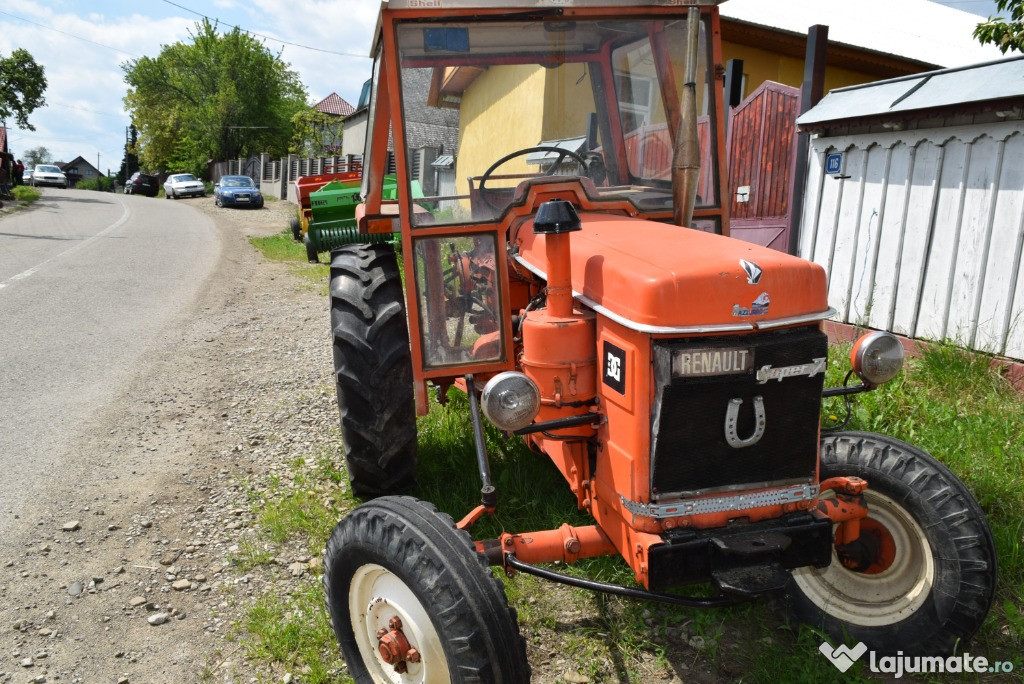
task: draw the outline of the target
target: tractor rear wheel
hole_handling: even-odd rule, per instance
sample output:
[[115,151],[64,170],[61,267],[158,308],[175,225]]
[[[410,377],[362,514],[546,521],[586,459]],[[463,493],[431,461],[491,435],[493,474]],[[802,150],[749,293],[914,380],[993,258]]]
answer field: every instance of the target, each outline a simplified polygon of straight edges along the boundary
[[427,684],[455,682],[528,682],[530,673],[524,641],[519,632],[514,611],[508,606],[500,580],[494,577],[482,555],[476,552],[468,532],[457,530],[452,518],[430,505],[409,497],[384,497],[359,506],[335,526],[325,550],[323,583],[332,626],[352,677],[358,682],[414,682]]
[[289,227],[294,240],[297,242],[302,242],[301,223],[297,217],[291,217],[289,220]]
[[861,477],[869,482],[864,497],[870,515],[861,522],[861,560],[858,571],[846,567],[833,552],[832,564],[825,569],[803,568],[794,572],[787,594],[788,607],[798,620],[817,626],[839,641],[861,642],[880,654],[901,651],[908,655],[947,655],[970,639],[983,622],[993,599],[996,579],[995,545],[984,513],[964,484],[947,468],[921,449],[886,436],[860,432],[839,432],[822,438],[820,479],[844,475]]
[[406,491],[414,485],[417,471],[417,445],[411,356],[403,295],[394,248],[386,245],[347,245],[333,251],[330,272],[331,320],[333,335],[333,353],[341,431],[352,489],[358,496],[369,497]]

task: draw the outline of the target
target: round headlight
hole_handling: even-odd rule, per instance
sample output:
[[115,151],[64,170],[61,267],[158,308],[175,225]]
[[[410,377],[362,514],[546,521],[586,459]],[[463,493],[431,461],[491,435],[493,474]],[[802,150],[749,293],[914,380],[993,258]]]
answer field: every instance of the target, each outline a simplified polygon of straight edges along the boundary
[[904,357],[904,349],[898,338],[890,332],[877,331],[861,336],[854,345],[851,351],[851,362],[854,372],[868,385],[879,385],[889,381],[895,377],[902,368]]
[[490,422],[502,430],[510,432],[529,425],[539,412],[541,401],[539,388],[534,381],[521,372],[507,371],[495,375],[484,387],[481,397],[482,410]]

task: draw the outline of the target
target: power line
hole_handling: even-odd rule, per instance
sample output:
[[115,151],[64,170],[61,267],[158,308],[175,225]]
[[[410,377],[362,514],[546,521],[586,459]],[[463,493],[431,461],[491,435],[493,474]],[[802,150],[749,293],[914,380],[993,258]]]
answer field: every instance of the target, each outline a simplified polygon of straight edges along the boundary
[[57,106],[75,111],[86,112],[102,116],[106,116],[123,119],[128,117],[125,113],[117,113],[103,112],[77,105],[70,105],[52,101],[48,101],[45,106]]
[[14,18],[42,28],[68,36],[84,42],[134,57],[140,57],[140,56],[123,49],[118,48],[93,41],[74,34],[63,31],[7,12],[0,11],[0,14]]
[[258,33],[221,20],[215,17],[210,17],[202,13],[183,6],[169,0],[163,0],[164,2],[177,8],[208,20],[220,23],[248,34],[254,36],[286,45],[333,55],[352,57],[357,57],[369,59],[368,55],[349,52],[339,52],[300,44],[286,41],[279,38]]

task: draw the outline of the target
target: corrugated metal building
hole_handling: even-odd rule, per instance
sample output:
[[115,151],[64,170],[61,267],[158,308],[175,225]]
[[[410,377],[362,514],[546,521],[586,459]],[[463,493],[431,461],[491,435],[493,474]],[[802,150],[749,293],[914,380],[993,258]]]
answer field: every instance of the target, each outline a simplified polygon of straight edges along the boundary
[[1024,355],[1024,56],[960,68],[942,70],[835,90],[797,121],[801,129],[814,134],[800,235],[800,255],[824,266],[828,272],[830,305],[838,309],[840,322],[891,331],[915,338],[950,340],[968,347],[1020,360]]

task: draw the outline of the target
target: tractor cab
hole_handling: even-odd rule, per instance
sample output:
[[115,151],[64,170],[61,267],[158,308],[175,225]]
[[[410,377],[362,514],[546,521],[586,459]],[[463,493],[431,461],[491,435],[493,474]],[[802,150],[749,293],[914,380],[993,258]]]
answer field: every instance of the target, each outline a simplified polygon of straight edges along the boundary
[[[719,63],[717,2],[623,3],[611,10],[606,2],[526,3],[445,2],[431,3],[396,0],[386,3],[378,29],[373,74],[360,229],[365,233],[401,231],[409,283],[417,283],[417,296],[409,301],[409,313],[420,322],[412,347],[417,380],[512,369],[511,316],[530,302],[528,288],[509,284],[508,255],[517,229],[543,200],[560,197],[595,213],[672,223],[680,181],[680,148],[689,146],[690,227],[715,234],[727,233],[727,215],[721,199],[722,93],[711,65]],[[395,204],[382,200],[381,186],[392,144],[400,191]],[[450,160],[443,170],[433,166],[439,157]],[[694,96],[686,109],[687,86]],[[408,190],[422,187],[421,198]]]

